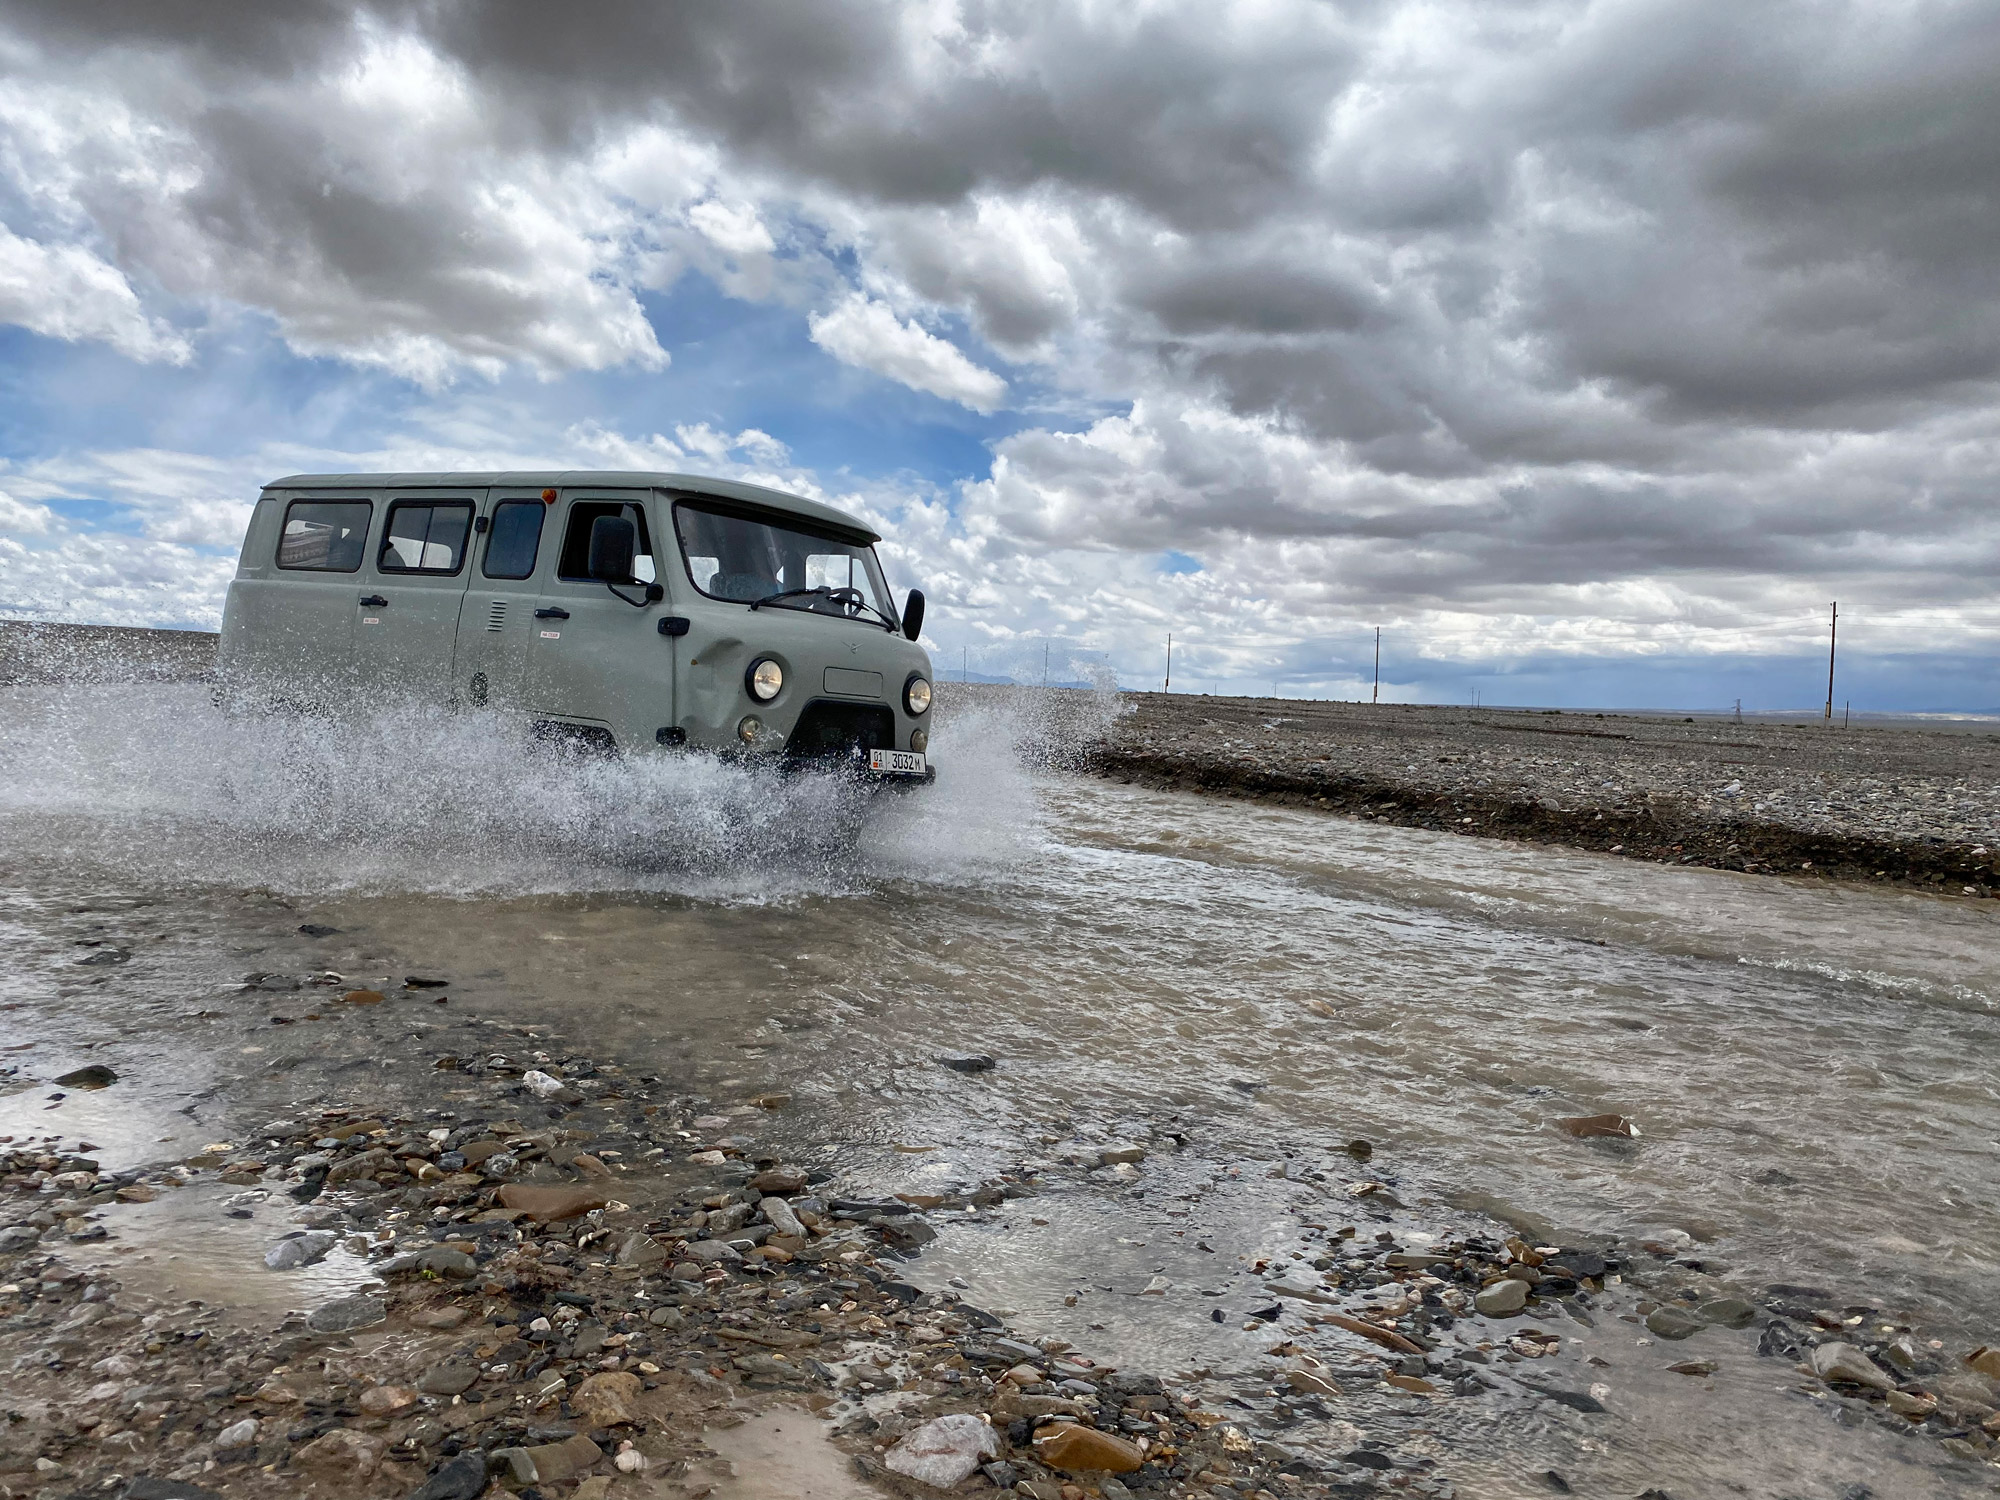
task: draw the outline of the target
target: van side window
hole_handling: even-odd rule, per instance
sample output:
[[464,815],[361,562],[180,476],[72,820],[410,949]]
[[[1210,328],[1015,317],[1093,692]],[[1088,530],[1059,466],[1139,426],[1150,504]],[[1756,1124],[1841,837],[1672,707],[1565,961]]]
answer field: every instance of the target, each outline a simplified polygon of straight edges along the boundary
[[656,578],[649,533],[643,507],[637,504],[602,501],[581,501],[572,505],[559,559],[558,575],[567,580],[587,580],[590,532],[595,520],[603,516],[621,516],[635,524],[636,548],[633,569],[635,579],[643,584],[653,582]]
[[275,562],[280,569],[349,572],[358,571],[364,558],[366,537],[372,514],[372,504],[367,501],[296,501],[288,505]]
[[469,502],[453,501],[449,502],[399,502],[391,507],[377,565],[379,571],[454,574],[460,569],[473,509]]
[[519,580],[529,578],[534,571],[546,507],[539,499],[503,502],[495,510],[483,565],[484,577]]

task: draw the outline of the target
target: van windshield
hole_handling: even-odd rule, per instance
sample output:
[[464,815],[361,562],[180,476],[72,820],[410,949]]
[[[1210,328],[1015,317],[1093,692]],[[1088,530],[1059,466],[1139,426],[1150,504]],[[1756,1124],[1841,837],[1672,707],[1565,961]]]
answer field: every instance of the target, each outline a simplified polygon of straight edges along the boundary
[[894,606],[872,545],[816,529],[801,519],[684,501],[675,506],[676,525],[690,579],[697,589],[712,598],[847,617],[861,616],[894,625]]

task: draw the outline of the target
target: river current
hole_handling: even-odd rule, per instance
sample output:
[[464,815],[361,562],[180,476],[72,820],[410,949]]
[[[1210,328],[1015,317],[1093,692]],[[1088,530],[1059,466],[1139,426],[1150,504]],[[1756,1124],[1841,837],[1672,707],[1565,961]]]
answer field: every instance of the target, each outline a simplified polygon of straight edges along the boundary
[[[700,762],[631,765],[539,759],[481,720],[410,713],[355,726],[222,719],[197,689],[9,689],[0,783],[0,1038],[23,1077],[48,1078],[84,1056],[191,1091],[211,1075],[189,999],[245,969],[448,973],[460,1003],[561,1032],[724,1099],[783,1089],[795,1100],[770,1129],[886,1191],[936,1192],[1138,1141],[1149,1150],[1142,1189],[1080,1169],[1028,1213],[952,1226],[910,1271],[1112,1356],[1205,1375],[1218,1392],[1261,1378],[1241,1321],[1248,1265],[1299,1242],[1303,1174],[1359,1138],[1431,1234],[1503,1220],[1542,1235],[1664,1239],[1742,1285],[1796,1284],[1964,1348],[2000,1336],[2000,923],[1992,904],[1660,866],[1123,786],[1037,767],[1021,743],[1079,738],[1112,705],[1068,700],[1053,727],[1030,699],[949,713],[934,741],[939,784],[914,795],[871,797]],[[1703,1334],[1719,1372],[1699,1389],[1620,1324],[1589,1334],[1613,1420],[1598,1425],[1500,1412],[1428,1418],[1471,1494],[1544,1495],[1551,1463],[1604,1484],[1583,1493],[1920,1495],[1959,1483],[1914,1443],[1844,1426],[1740,1335]],[[1636,1120],[1641,1138],[1613,1147],[1569,1139],[1552,1122],[1607,1111]],[[941,1052],[989,1053],[999,1065],[970,1076],[938,1065]],[[76,966],[88,942],[130,958],[96,971]],[[0,1133],[28,1107],[19,1092],[0,1101]]]

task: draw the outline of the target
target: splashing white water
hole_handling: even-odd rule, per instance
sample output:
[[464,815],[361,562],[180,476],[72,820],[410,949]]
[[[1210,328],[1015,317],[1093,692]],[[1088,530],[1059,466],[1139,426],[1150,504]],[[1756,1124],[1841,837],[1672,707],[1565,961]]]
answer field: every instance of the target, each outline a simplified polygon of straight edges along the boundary
[[452,895],[644,890],[740,902],[847,893],[884,878],[950,882],[983,878],[1015,861],[1040,836],[1033,787],[1016,744],[1030,737],[1020,704],[959,711],[939,724],[933,746],[937,784],[905,791],[869,789],[820,775],[787,775],[698,755],[589,760],[539,747],[495,715],[410,707],[358,720],[234,716],[214,707],[201,686],[92,686],[10,689],[0,740],[0,858],[62,861],[152,881],[263,887],[291,893],[411,891]]

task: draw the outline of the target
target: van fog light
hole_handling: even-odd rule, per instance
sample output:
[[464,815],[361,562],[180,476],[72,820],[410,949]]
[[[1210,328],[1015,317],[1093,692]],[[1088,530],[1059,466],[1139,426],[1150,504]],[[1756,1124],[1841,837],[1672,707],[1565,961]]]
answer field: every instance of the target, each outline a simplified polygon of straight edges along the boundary
[[752,697],[758,701],[767,703],[775,699],[782,690],[784,679],[783,668],[775,661],[768,658],[757,661],[752,667],[748,675],[748,689]]
[[922,727],[912,730],[909,743],[911,751],[920,754],[926,753],[928,746],[928,734]]
[[756,715],[747,715],[738,724],[737,733],[740,740],[747,745],[754,745],[764,735],[764,724]]

